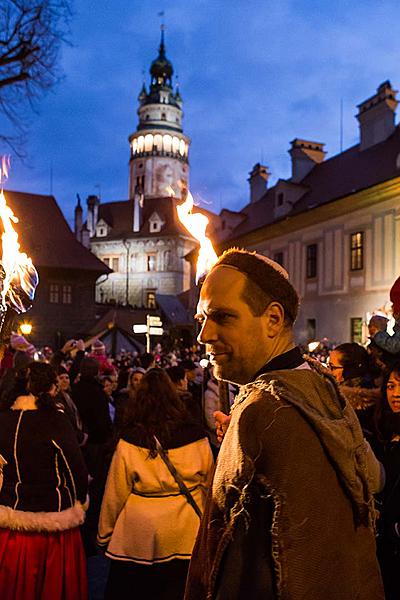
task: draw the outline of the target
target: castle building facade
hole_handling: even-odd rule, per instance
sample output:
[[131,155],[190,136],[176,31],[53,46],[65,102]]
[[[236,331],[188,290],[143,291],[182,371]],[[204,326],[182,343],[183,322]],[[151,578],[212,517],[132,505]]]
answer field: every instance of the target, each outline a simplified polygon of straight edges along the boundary
[[113,271],[109,275],[98,279],[96,301],[152,308],[156,306],[156,295],[177,295],[190,286],[190,267],[183,257],[197,245],[195,241],[181,224],[176,213],[176,205],[189,185],[189,154],[190,140],[182,128],[183,104],[179,89],[172,89],[173,66],[166,56],[163,28],[158,56],[151,64],[149,89],[144,83],[139,95],[138,124],[136,131],[129,136],[130,155],[128,197],[125,201],[101,202],[97,196],[89,196],[87,200],[87,217],[84,222],[82,207],[79,200],[75,210],[75,233],[78,239]]
[[293,172],[289,179],[279,179],[275,185],[268,187],[269,172],[265,166],[257,164],[250,173],[250,202],[239,212],[223,210],[219,216],[219,224],[212,234],[219,243],[219,249],[233,245],[239,245],[266,255],[283,265],[287,270],[301,298],[300,312],[296,327],[298,341],[304,343],[325,338],[334,343],[352,341],[365,343],[368,338],[367,322],[372,313],[379,311],[390,313],[389,289],[400,273],[400,127],[395,123],[396,93],[388,80],[378,86],[377,93],[358,105],[359,143],[328,159],[322,143],[297,138],[293,140],[289,151]]

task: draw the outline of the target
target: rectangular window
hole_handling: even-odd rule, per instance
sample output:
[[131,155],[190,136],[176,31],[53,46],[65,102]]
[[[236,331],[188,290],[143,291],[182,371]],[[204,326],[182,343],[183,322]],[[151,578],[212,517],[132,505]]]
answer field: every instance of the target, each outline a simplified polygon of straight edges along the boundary
[[147,292],[147,308],[151,309],[155,309],[156,307],[156,300],[155,293],[153,292]]
[[119,270],[119,259],[117,256],[116,258],[112,258],[112,269],[114,272],[118,272]]
[[62,286],[62,303],[65,304],[72,304],[72,286],[67,284]]
[[103,261],[106,266],[110,267],[110,258],[106,257],[103,257],[102,261]]
[[307,342],[311,342],[316,340],[316,319],[307,319],[306,325],[307,331]]
[[351,333],[351,337],[350,335],[351,342],[361,343],[362,341],[362,318],[358,317],[356,318],[351,318],[350,321]]
[[317,275],[317,244],[307,245],[306,252],[306,278],[315,278]]
[[350,239],[351,246],[350,251],[351,249],[351,255],[350,270],[354,271],[363,269],[363,252],[364,248],[363,237],[363,232],[358,232],[351,234]]
[[59,284],[53,284],[50,284],[49,293],[49,299],[50,303],[59,303],[60,299],[59,297],[60,293],[60,288]]
[[148,254],[147,257],[147,271],[156,271],[156,255],[154,254]]
[[283,267],[284,267],[284,263],[283,252],[276,252],[273,256],[273,260],[279,264]]

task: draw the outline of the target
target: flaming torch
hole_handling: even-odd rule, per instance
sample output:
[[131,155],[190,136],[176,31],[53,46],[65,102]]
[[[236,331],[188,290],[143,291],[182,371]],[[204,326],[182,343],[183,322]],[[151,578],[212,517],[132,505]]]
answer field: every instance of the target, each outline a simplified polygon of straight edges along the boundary
[[[191,193],[187,190],[187,195],[185,201],[181,204],[176,206],[179,219],[193,237],[198,240],[200,245],[196,269],[196,283],[200,292],[201,286],[206,275],[217,261],[218,257],[213,247],[211,240],[207,237],[206,232],[207,226],[209,221],[207,217],[201,213],[193,213],[194,200]],[[229,395],[229,387],[227,382],[219,380],[218,385],[220,410],[225,414],[229,414],[230,410]]]
[[2,186],[7,179],[10,164],[9,157],[3,156],[1,161],[0,174],[0,226],[2,230],[1,238],[2,246],[2,253],[0,264],[0,360],[3,355],[17,315],[25,312],[31,308],[39,278],[31,259],[24,253],[20,253],[20,245],[18,241],[18,235],[14,228],[12,223],[18,223],[18,219],[14,214],[11,208],[7,205]]

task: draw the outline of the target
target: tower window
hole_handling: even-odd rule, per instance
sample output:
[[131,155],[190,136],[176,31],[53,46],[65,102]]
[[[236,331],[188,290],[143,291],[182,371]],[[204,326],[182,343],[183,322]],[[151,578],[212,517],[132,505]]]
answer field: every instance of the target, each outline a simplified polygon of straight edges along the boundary
[[279,192],[277,196],[277,206],[279,207],[283,205],[284,197],[284,196],[283,192]]
[[350,248],[351,252],[350,271],[363,270],[363,263],[364,247],[363,232],[357,232],[350,235]]
[[161,115],[161,120],[166,120],[166,113],[163,112]]

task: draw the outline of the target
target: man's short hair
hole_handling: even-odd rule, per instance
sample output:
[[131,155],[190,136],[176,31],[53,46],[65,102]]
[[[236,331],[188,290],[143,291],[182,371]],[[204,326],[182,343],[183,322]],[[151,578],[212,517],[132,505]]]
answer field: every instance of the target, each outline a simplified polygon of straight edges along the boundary
[[166,368],[166,372],[169,377],[174,384],[176,384],[180,381],[184,380],[186,375],[185,370],[182,366],[178,365],[176,366],[172,366],[167,369]]
[[86,377],[96,377],[99,372],[99,364],[97,360],[92,357],[84,357],[81,362],[80,367],[80,372],[81,376]]
[[242,293],[242,298],[248,305],[254,316],[261,316],[269,304],[275,301],[282,305],[286,323],[292,326],[296,319],[299,305],[299,299],[296,291],[289,281],[288,275],[284,268],[274,261],[264,256],[242,249],[231,248],[221,255],[214,267],[226,265],[235,268],[247,277],[247,282]]

